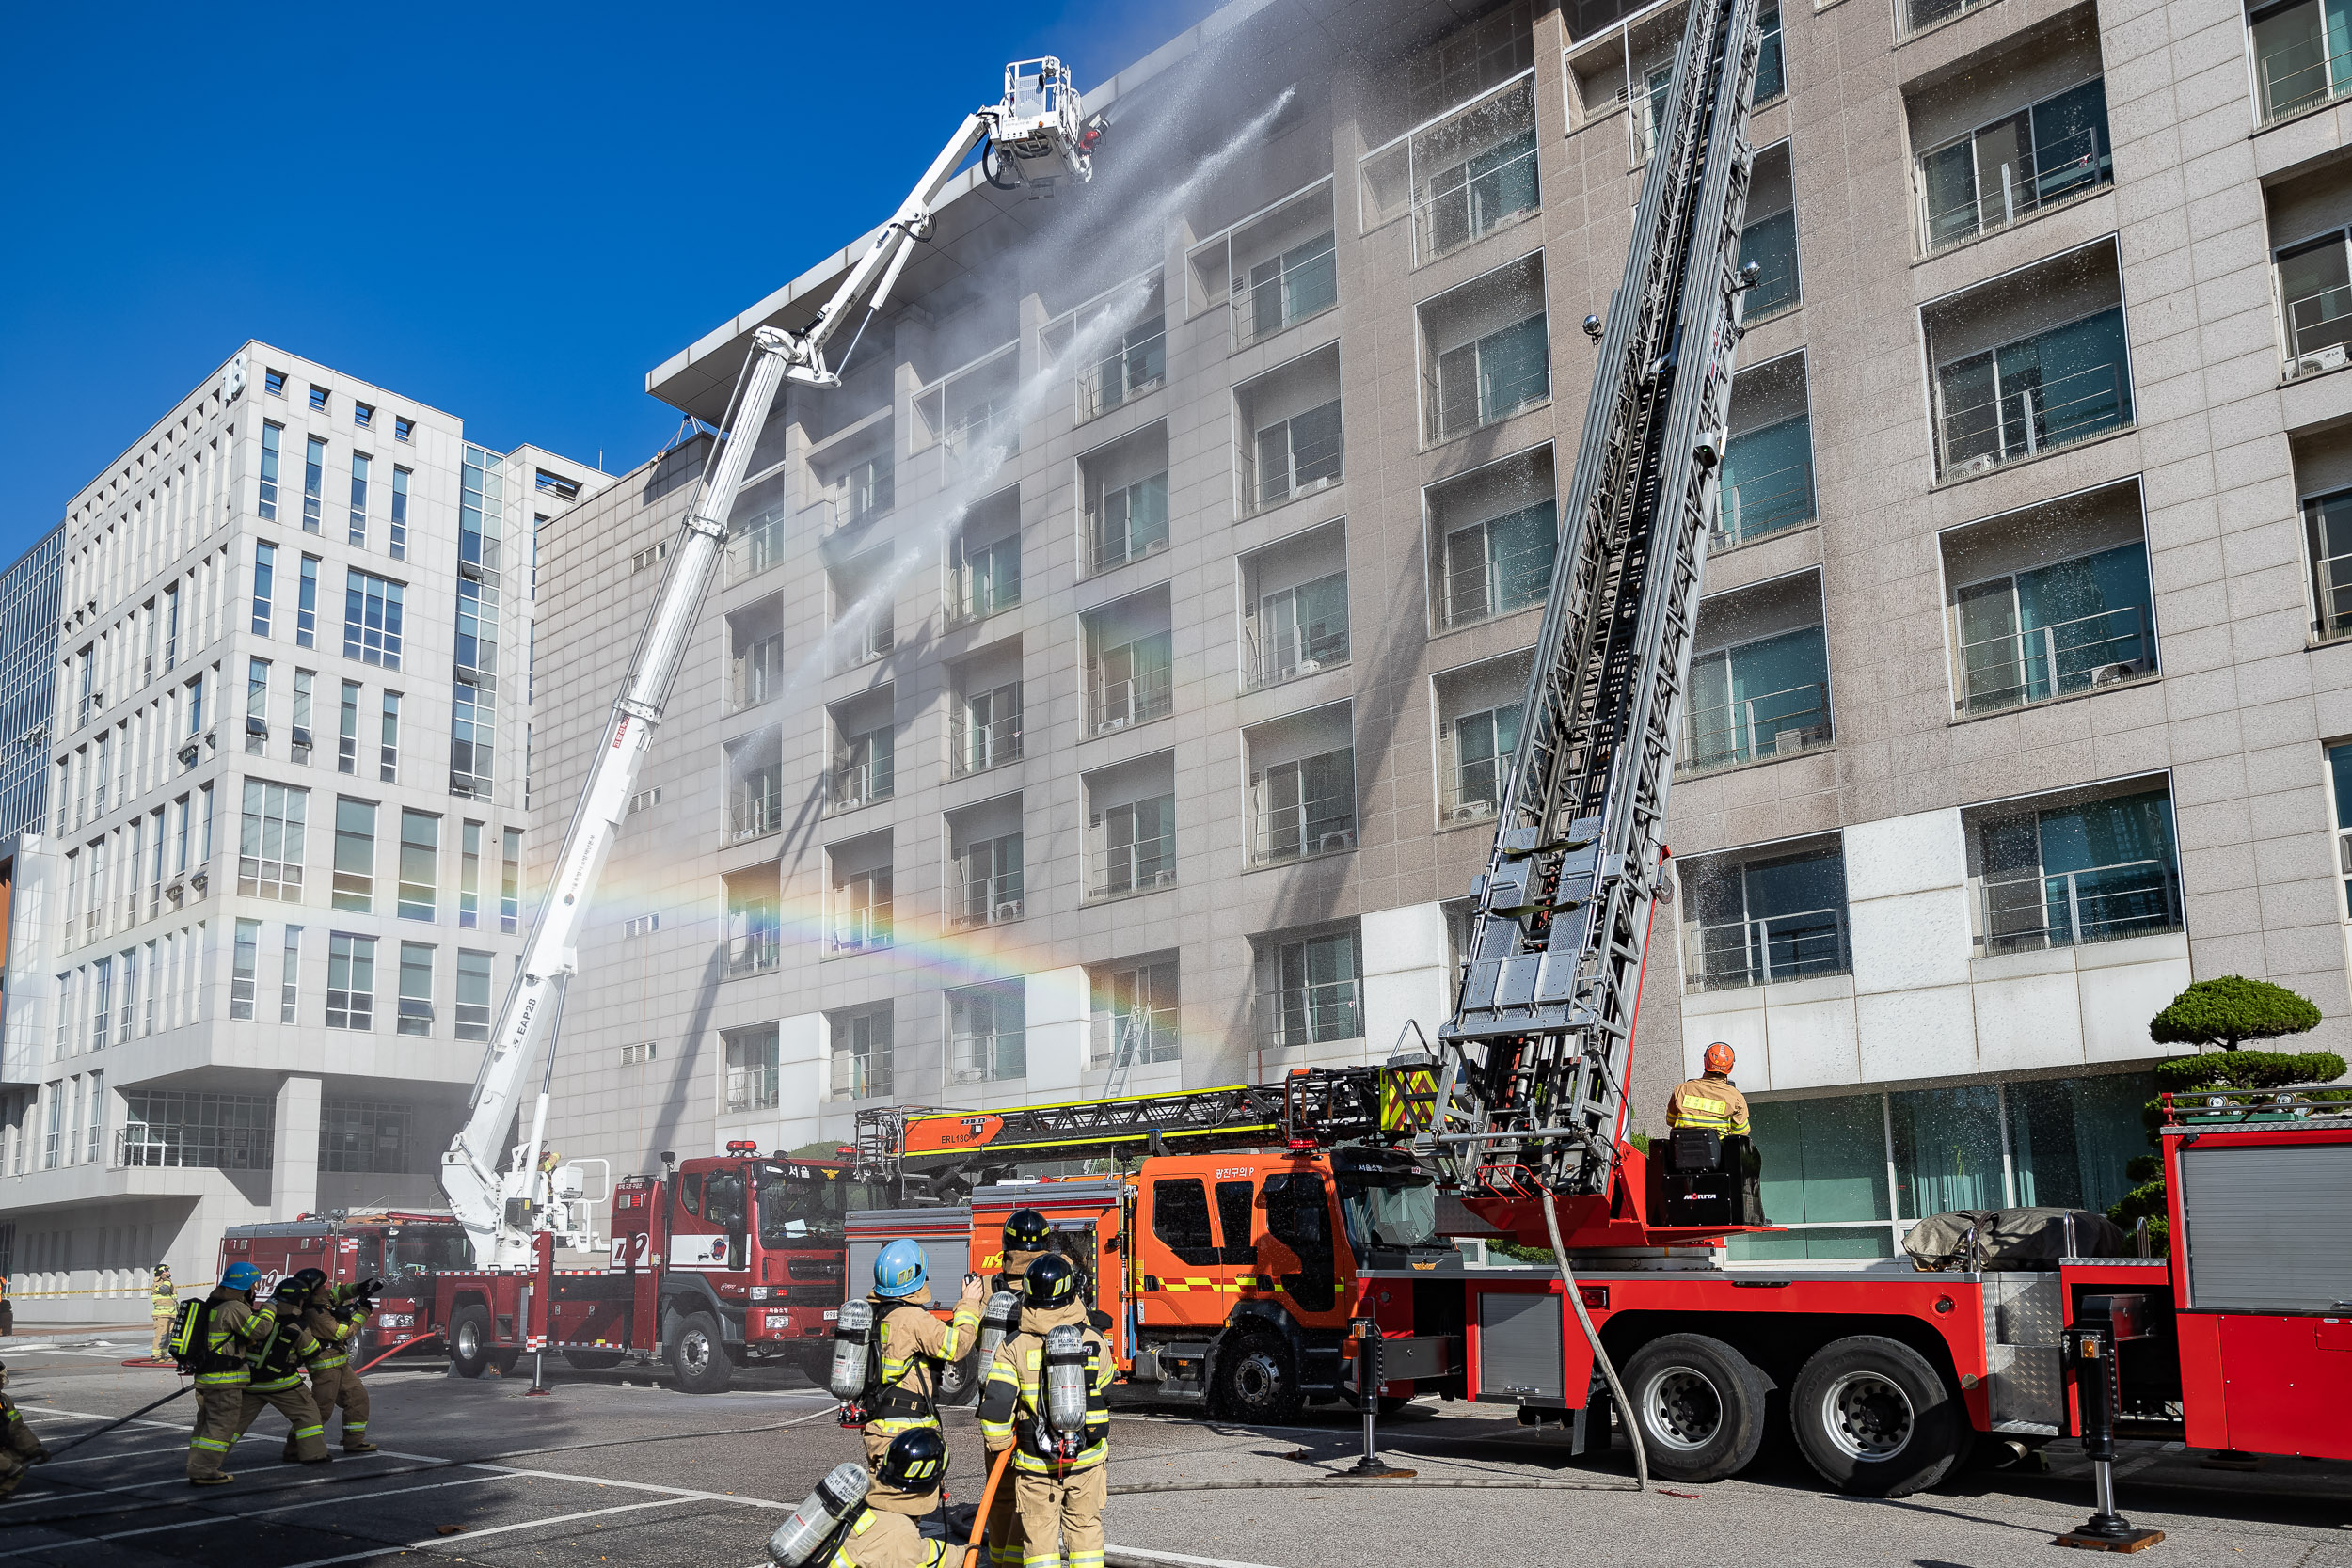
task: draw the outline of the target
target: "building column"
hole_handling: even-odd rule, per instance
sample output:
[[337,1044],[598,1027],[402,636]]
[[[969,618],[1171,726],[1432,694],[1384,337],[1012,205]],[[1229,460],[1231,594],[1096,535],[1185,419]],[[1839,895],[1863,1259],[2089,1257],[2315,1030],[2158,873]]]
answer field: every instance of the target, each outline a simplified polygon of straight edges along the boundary
[[322,1079],[316,1076],[289,1074],[281,1083],[275,1101],[273,1160],[271,1182],[271,1219],[283,1222],[317,1211],[318,1154],[322,1123]]
[[1082,965],[1031,974],[1025,980],[1026,1097],[1033,1102],[1049,1102],[1078,1090],[1089,1053],[1090,1002],[1087,973]]
[[[1428,903],[1369,912],[1361,918],[1362,1006],[1364,1061],[1380,1064],[1400,1049],[1409,1053],[1422,1049],[1422,1040],[1434,1053],[1438,1030],[1451,1013],[1450,973],[1445,912],[1441,904]],[[1406,1034],[1407,1023],[1418,1023],[1422,1034],[1419,1041]]]
[[787,1152],[811,1144],[822,1136],[820,1118],[831,1094],[832,1073],[829,1018],[821,1011],[786,1017],[778,1024],[778,1120],[772,1148]]

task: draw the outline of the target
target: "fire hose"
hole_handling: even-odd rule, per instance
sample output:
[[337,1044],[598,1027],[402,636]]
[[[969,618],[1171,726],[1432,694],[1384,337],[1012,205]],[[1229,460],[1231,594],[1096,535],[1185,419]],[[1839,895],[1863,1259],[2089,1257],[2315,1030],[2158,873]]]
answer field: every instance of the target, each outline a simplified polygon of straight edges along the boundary
[[983,1544],[994,1497],[1009,1466],[1013,1449],[1009,1445],[1000,1452],[991,1468],[988,1481],[980,1497],[972,1526],[972,1532],[961,1558],[961,1568],[974,1568],[976,1558]]

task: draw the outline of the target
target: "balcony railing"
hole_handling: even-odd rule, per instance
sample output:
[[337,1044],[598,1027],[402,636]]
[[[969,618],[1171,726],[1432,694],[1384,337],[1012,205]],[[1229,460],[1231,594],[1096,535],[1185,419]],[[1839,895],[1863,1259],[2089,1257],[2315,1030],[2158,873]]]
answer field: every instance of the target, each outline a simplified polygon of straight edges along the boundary
[[784,824],[784,805],[781,785],[739,797],[733,804],[729,816],[731,841],[738,842],[781,831]]
[[2286,309],[2289,341],[2289,376],[2303,376],[2344,367],[2352,350],[2352,286],[2336,285],[2288,303]]
[[2262,122],[2266,125],[2352,93],[2352,52],[2328,52],[2328,42],[2312,40],[2291,44],[2261,57],[2256,63]]
[[[2061,203],[2113,182],[2112,161],[2106,149],[2105,124],[2085,127],[2044,147],[2037,147],[2021,168],[2003,162],[1998,167],[1999,188],[1992,190],[1978,188],[1971,198],[1938,208],[1930,206],[1926,193],[1921,196],[1922,230],[1928,253],[1933,254],[2014,224]],[[1985,171],[1979,167],[1973,182],[1981,183]]]
[[1089,720],[1089,734],[1100,735],[1163,717],[1172,711],[1172,671],[1155,670],[1122,680],[1104,681],[1098,671],[1092,686]]
[[892,1053],[888,1049],[866,1052],[838,1050],[833,1054],[831,1068],[831,1090],[834,1098],[862,1099],[890,1096],[893,1092],[894,1077]]
[[865,763],[853,765],[838,764],[828,773],[828,810],[836,812],[856,809],[888,798],[893,792],[895,768],[888,764]]
[[2123,366],[2106,363],[1959,409],[1946,409],[1941,420],[1942,478],[1948,480],[1984,472],[2008,463],[2026,460],[2128,424],[2131,419]]
[[1683,776],[1738,766],[1751,761],[1789,756],[1827,747],[1832,741],[1832,726],[1825,683],[1809,683],[1709,708],[1692,710],[1687,715],[1677,774]]
[[1273,336],[1334,307],[1337,302],[1335,251],[1327,249],[1254,282],[1242,282],[1232,293],[1232,342],[1236,350]]
[[1011,408],[989,408],[973,413],[943,432],[942,443],[949,457],[960,463],[991,456],[1003,457],[1019,452],[1020,427]]
[[956,929],[965,929],[1019,920],[1024,915],[1024,885],[1021,872],[1006,872],[965,880],[960,886],[957,904],[949,924]]
[[1353,978],[1263,991],[1259,997],[1261,1042],[1268,1048],[1282,1049],[1359,1038],[1363,1035],[1359,984]]
[[1445,825],[1454,826],[1491,819],[1498,812],[1503,773],[1513,759],[1507,752],[1457,765],[1447,778],[1445,796],[1441,802],[1441,816]]
[[[1439,625],[1448,630],[1542,604],[1548,594],[1557,557],[1557,541],[1549,535],[1534,545],[1522,545],[1488,555],[1465,528],[1450,539]],[[1457,562],[1452,558],[1457,554],[1466,558]]]
[[986,723],[974,723],[959,713],[951,726],[951,771],[956,777],[977,772],[1019,759],[1022,754],[1022,731],[1020,715],[1012,715]]
[[1249,862],[1256,866],[1353,850],[1358,847],[1352,798],[1325,798],[1262,812],[1256,823]]
[[1253,632],[1248,638],[1249,660],[1248,689],[1254,690],[1304,676],[1342,663],[1349,658],[1349,635],[1345,626],[1310,635],[1288,630],[1262,640]]
[[2316,632],[2322,641],[2333,641],[2352,634],[2352,552],[2319,558],[2314,566],[2319,601]]
[[1001,1030],[993,1033],[950,1035],[949,1047],[951,1082],[958,1084],[976,1084],[1018,1079],[1025,1076],[1025,1030]]
[[1996,712],[2075,691],[2132,680],[2153,672],[2154,664],[2143,610],[2137,606],[2125,606],[2046,626],[1996,636],[1962,644],[1962,690],[1956,708],[1962,717]]
[[1899,40],[1988,4],[1992,0],[1901,0],[1898,7]]
[[850,953],[879,950],[892,945],[891,911],[888,902],[841,911],[836,913],[833,927],[831,946],[834,953]]
[[845,670],[882,657],[895,647],[894,616],[887,609],[856,621],[836,624],[834,633],[834,644],[838,652],[838,669]]
[[1851,967],[1845,933],[1846,912],[1842,908],[1829,908],[1685,928],[1685,970],[1687,990],[1703,990],[1737,989],[1849,973]]
[[1153,838],[1093,850],[1089,854],[1087,889],[1089,898],[1106,898],[1176,884],[1175,837],[1171,832]]
[[1723,487],[1718,519],[1710,539],[1711,547],[1727,548],[1811,520],[1815,515],[1813,471],[1809,461],[1747,478]]
[[2181,929],[2184,924],[2178,875],[2171,865],[2153,859],[2069,872],[1987,879],[1982,885],[1979,952],[1988,955],[2064,947]]
[[1086,367],[1079,377],[1079,419],[1092,419],[1159,388],[1165,383],[1165,331],[1125,341],[1118,351]]
[[[1133,1031],[1136,1037],[1137,1053],[1135,1060],[1145,1063],[1179,1060],[1181,1051],[1177,1006],[1170,1004],[1139,1009],[1116,1007],[1092,1013],[1089,1035],[1089,1067],[1100,1068],[1110,1064],[1118,1052],[1120,1039]],[[1143,1016],[1140,1029],[1134,1024],[1139,1010]]]
[[[1517,139],[1525,141],[1524,150],[1444,190],[1425,196],[1415,206],[1416,257],[1425,261],[1487,236],[1513,221],[1541,210],[1534,135],[1532,129]],[[1528,107],[1532,119],[1532,94]]]

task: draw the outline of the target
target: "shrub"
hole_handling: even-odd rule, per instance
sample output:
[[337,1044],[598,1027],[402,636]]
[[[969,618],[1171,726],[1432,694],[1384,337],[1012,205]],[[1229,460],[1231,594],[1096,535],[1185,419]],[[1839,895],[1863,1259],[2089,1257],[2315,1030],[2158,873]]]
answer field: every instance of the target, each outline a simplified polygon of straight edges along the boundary
[[2321,1022],[2321,1013],[2312,1002],[2284,987],[2234,974],[2191,984],[2150,1022],[2150,1037],[2158,1044],[2221,1045],[2233,1053],[2242,1040],[2272,1037],[2307,1032]]

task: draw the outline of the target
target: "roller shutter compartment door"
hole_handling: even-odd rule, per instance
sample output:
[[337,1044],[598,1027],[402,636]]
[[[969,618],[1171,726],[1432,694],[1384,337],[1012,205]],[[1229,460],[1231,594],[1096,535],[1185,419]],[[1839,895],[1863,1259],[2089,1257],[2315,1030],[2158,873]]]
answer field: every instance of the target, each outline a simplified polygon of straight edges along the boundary
[[2240,1312],[2328,1312],[2352,1303],[2352,1142],[2233,1147],[2212,1136],[2182,1151],[2179,1159],[2189,1304],[2193,1310]]

